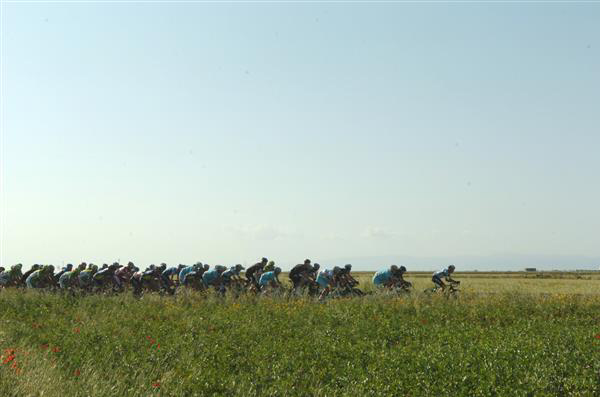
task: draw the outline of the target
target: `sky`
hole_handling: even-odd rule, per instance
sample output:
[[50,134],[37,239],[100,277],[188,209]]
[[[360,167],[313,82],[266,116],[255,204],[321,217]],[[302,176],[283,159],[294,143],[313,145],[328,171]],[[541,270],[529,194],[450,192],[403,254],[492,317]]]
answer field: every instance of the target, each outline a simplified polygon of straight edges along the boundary
[[453,263],[460,269],[580,268],[597,269],[600,264],[600,23],[600,3],[475,3],[335,3],[6,3],[2,4],[1,224],[0,264],[12,264],[132,261],[140,265],[160,263],[252,264],[265,255],[286,269],[308,257],[326,266],[351,261],[358,269],[372,270],[400,261],[410,269],[427,270]]

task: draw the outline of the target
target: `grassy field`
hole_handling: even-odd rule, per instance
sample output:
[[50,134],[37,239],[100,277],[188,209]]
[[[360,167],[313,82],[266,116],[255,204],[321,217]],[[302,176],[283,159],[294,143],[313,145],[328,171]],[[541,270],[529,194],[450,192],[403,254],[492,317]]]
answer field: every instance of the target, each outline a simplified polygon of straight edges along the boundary
[[[71,298],[55,294],[5,290],[0,292],[0,396],[141,396],[158,395],[181,396],[229,395],[318,396],[397,395],[449,396],[600,395],[600,279],[547,279],[482,277],[463,274],[462,295],[456,300],[416,293],[408,297],[371,296],[320,303],[307,300],[284,301],[267,298],[234,300],[184,293],[174,298],[148,295],[138,301],[127,295],[110,297],[98,296]],[[427,275],[410,277],[419,290],[429,286]]]

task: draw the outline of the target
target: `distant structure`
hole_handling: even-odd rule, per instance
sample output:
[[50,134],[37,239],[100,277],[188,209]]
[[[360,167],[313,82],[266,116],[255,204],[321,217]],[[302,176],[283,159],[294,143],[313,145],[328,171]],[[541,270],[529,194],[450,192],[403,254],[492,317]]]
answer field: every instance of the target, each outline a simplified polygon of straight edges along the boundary
[[525,271],[528,272],[535,272],[538,270],[535,268],[525,268]]

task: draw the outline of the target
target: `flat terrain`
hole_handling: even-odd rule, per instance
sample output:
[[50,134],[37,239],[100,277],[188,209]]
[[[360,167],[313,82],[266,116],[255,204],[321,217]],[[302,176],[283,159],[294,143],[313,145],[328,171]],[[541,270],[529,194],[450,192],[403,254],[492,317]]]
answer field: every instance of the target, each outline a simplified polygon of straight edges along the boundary
[[[323,303],[305,299],[248,298],[222,300],[211,294],[184,293],[172,298],[148,294],[138,301],[130,295],[69,297],[58,294],[10,290],[0,291],[0,396],[142,396],[155,395],[184,396],[227,395],[322,396],[397,395],[447,396],[600,395],[600,279],[592,273],[583,275],[565,275],[561,278],[526,277],[513,274],[457,274],[463,282],[458,300],[419,293],[430,284],[429,274],[413,274],[406,277],[416,285],[413,295],[401,297],[376,294],[360,298],[334,300]],[[364,290],[371,290],[367,274],[360,276]]]

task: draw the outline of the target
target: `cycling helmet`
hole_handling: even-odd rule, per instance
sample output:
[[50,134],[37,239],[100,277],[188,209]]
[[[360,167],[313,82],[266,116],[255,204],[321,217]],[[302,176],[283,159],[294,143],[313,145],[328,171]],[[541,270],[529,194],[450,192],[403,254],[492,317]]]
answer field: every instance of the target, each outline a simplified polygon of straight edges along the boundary
[[54,271],[54,267],[53,265],[49,265],[45,267],[46,269],[49,273],[53,273]]
[[336,265],[333,269],[333,273],[336,274],[340,272],[341,270],[341,268],[337,266]]
[[12,267],[19,270],[21,270],[22,266],[22,264],[20,263],[15,265]]
[[304,264],[310,264],[311,262],[311,260],[309,259],[305,259]]
[[209,269],[209,265],[208,264],[204,264],[202,267],[204,271],[207,271]]
[[110,266],[109,265],[105,263],[102,265],[102,269],[106,269]]
[[93,264],[91,264],[91,267],[90,267],[92,271],[97,272],[98,270],[98,266]]
[[390,269],[392,272],[396,272],[398,271],[398,267],[396,265],[392,265]]
[[274,270],[275,274],[279,274],[281,272],[281,268],[277,267],[276,266]]
[[404,266],[400,266],[399,270],[401,271],[399,272],[406,272],[406,267]]
[[352,265],[350,264],[346,264],[344,268],[348,271],[351,271],[352,267]]
[[238,272],[246,269],[240,264],[236,264],[235,267],[236,271],[238,271]]
[[318,263],[315,263],[313,266],[313,271],[315,271],[319,270],[320,266]]
[[264,263],[268,262],[268,259],[265,257],[264,256],[261,260],[262,263]]
[[453,265],[451,265],[447,268],[450,270],[455,270],[455,266]]

